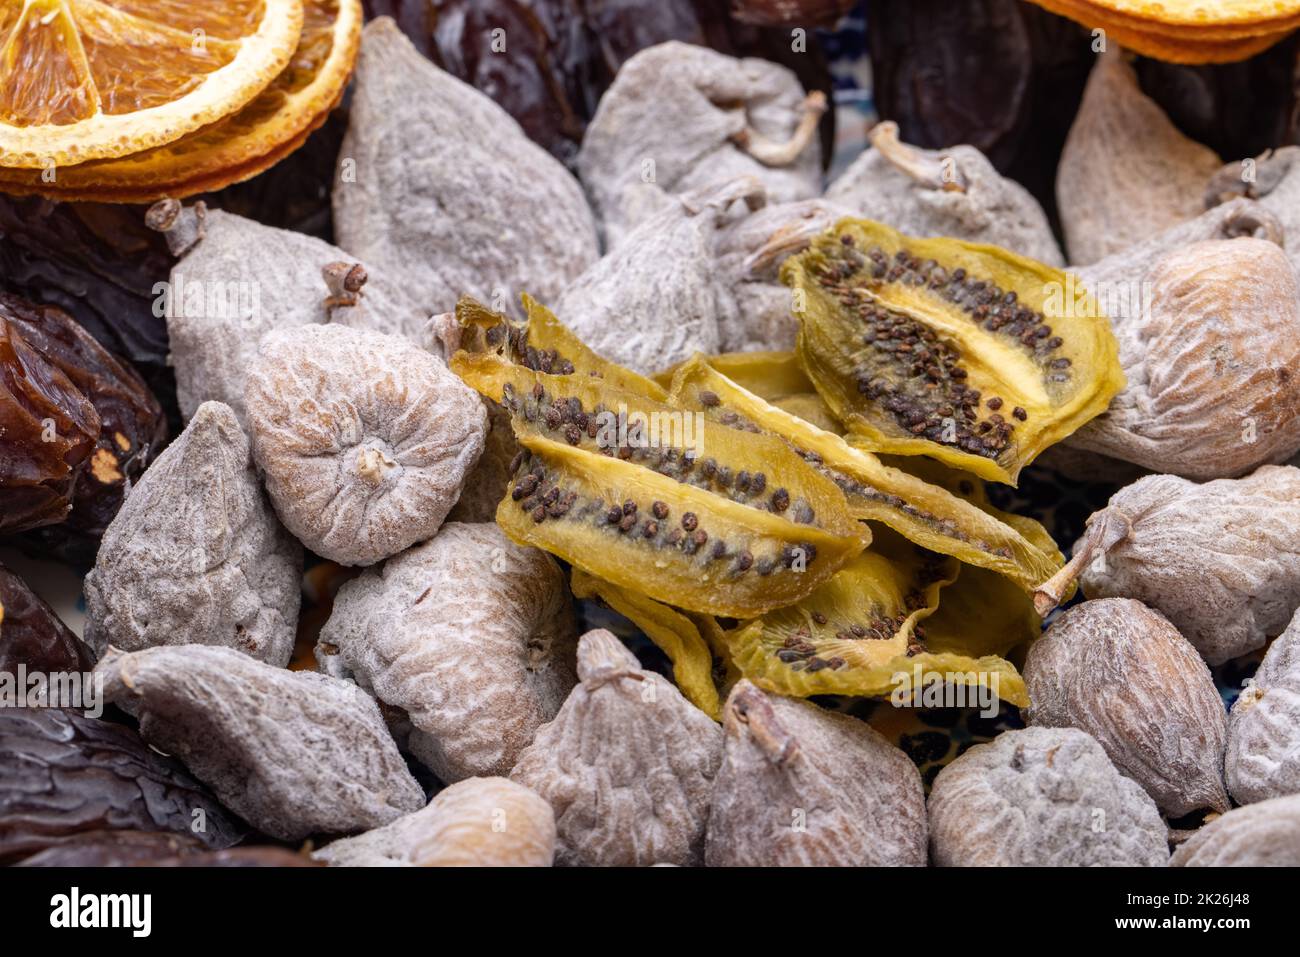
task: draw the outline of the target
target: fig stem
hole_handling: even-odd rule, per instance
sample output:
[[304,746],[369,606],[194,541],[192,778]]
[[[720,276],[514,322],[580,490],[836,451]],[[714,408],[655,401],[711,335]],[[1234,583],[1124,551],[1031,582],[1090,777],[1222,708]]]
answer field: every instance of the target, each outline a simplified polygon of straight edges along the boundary
[[834,225],[836,218],[830,211],[809,209],[801,221],[782,226],[770,235],[764,244],[746,258],[743,267],[747,275],[758,278],[772,275],[774,270],[785,258],[808,247],[813,239]]
[[205,237],[206,203],[199,201],[186,208],[178,199],[164,198],[153,204],[145,214],[145,223],[152,230],[163,233],[172,255],[181,258]]
[[1091,562],[1097,554],[1104,554],[1131,533],[1131,523],[1127,515],[1114,507],[1107,507],[1089,518],[1085,537],[1079,544],[1070,560],[1054,575],[1035,589],[1033,597],[1034,607],[1040,617],[1044,617],[1060,604],[1065,593],[1075,581],[1085,566]]
[[782,727],[764,693],[753,687],[736,689],[729,703],[729,709],[736,721],[747,726],[752,739],[772,764],[781,765],[787,764],[798,754],[798,743],[793,736]]
[[770,167],[788,166],[798,158],[808,146],[816,132],[821,117],[827,109],[827,101],[823,91],[813,91],[806,96],[801,105],[802,115],[796,128],[789,140],[784,143],[777,143],[768,139],[747,124],[732,137],[733,142],[759,162]]
[[322,275],[329,293],[325,301],[326,307],[354,307],[359,303],[362,290],[369,277],[365,268],[360,263],[334,262],[322,267]]
[[898,124],[892,121],[886,121],[877,124],[868,135],[871,144],[884,159],[919,183],[930,189],[965,193],[967,188],[965,179],[953,160],[936,159],[902,142],[898,136]]
[[743,200],[750,212],[762,209],[766,202],[766,189],[761,180],[754,176],[743,176],[729,181],[718,187],[682,196],[682,204],[687,213],[693,216],[710,207],[723,210],[738,200]]

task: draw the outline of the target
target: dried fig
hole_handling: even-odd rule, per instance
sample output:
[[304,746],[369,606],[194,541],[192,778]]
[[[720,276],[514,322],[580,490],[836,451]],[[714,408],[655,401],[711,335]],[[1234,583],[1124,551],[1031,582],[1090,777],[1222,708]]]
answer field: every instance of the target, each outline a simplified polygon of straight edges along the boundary
[[670,205],[673,196],[745,176],[757,176],[774,204],[812,198],[820,193],[820,147],[814,134],[827,101],[820,91],[805,97],[796,75],[779,65],[752,57],[738,60],[706,48],[673,41],[646,48],[627,60],[602,98],[586,133],[577,159],[581,179],[591,199],[608,249],[616,249],[636,225]]
[[1258,200],[1260,207],[1277,217],[1283,231],[1278,241],[1287,252],[1293,263],[1300,270],[1300,216],[1296,211],[1300,204],[1300,146],[1283,146],[1252,159],[1236,161],[1228,164],[1210,177],[1205,188],[1205,202],[1208,209],[1241,197]]
[[312,551],[345,565],[369,565],[433,535],[456,501],[468,473],[483,451],[487,417],[479,400],[450,373],[440,359],[396,337],[334,324],[278,329],[265,338],[259,355],[248,371],[245,393],[254,456],[281,521]]
[[1105,412],[1070,437],[1070,445],[1158,470],[1197,479],[1237,476],[1265,463],[1286,460],[1300,448],[1300,364],[1300,289],[1294,268],[1279,246],[1264,239],[1246,238],[1198,242],[1175,249],[1154,262],[1137,288],[1144,298],[1140,308],[1114,323],[1127,384]]
[[1103,315],[1095,309],[1065,310],[1059,300],[1070,281],[1066,274],[997,248],[944,239],[915,239],[868,220],[846,220],[782,266],[782,278],[794,291],[800,326],[797,350],[804,368],[834,413],[867,448],[901,454],[924,454],[987,479],[1015,483],[1020,470],[1045,449],[1102,412],[1123,385],[1117,346]]
[[1273,642],[1255,674],[1234,704],[1229,716],[1225,772],[1228,789],[1234,800],[1242,805],[1300,792],[1300,616],[1298,612],[1284,633]]
[[0,674],[14,674],[21,664],[31,671],[49,674],[59,672],[88,672],[94,667],[94,657],[87,646],[67,628],[45,601],[29,588],[19,576],[0,563]]
[[441,790],[426,807],[359,836],[334,841],[312,855],[314,860],[333,866],[458,866],[489,867],[513,866],[550,867],[556,852],[556,822],[550,805],[530,789],[501,777],[473,777]]
[[1300,605],[1300,548],[1294,530],[1300,526],[1300,468],[1266,465],[1247,477],[1198,484],[1170,475],[1147,476],[1115,494],[1105,509],[1094,514],[1067,567],[1040,587],[1035,600],[1043,615],[1061,600],[1063,592],[1077,577],[1090,598],[1131,597],[1162,613],[1212,666],[1264,646],[1269,637],[1280,634]]
[[298,617],[303,550],[278,522],[253,471],[248,440],[229,406],[209,401],[198,408],[186,429],[143,476],[104,536],[95,565],[85,580],[87,610],[86,641],[101,656],[110,645],[127,652],[167,644],[205,644],[229,646],[276,667],[286,667],[292,654]]
[[[341,250],[318,239],[293,231],[277,229],[219,210],[207,210],[202,203],[183,208],[173,200],[163,200],[151,209],[150,220],[184,258],[174,266],[157,307],[165,312],[181,413],[187,420],[205,400],[219,400],[230,406],[245,424],[244,387],[246,373],[266,335],[272,330],[314,323],[335,322],[418,339],[428,317],[397,284],[371,267],[359,267]],[[344,271],[342,282],[357,288],[336,296],[322,273]]]
[[824,199],[850,211],[851,215],[882,222],[907,234],[922,237],[942,236],[999,246],[1051,266],[1060,267],[1066,264],[1042,209],[1030,193],[1012,179],[1002,177],[982,152],[970,145],[959,145],[940,150],[927,150],[900,142],[897,123],[881,122],[868,134],[872,148],[865,151],[825,190]]
[[1167,816],[1178,817],[1205,808],[1223,811],[1230,807],[1222,778],[1227,716],[1208,669],[1192,647],[1162,615],[1131,599],[1099,599],[1068,609],[1029,650],[1023,672],[1031,703],[1025,714],[1030,725],[1079,728],[1095,737],[1121,772],[1139,783]]
[[564,575],[548,554],[510,542],[496,525],[447,523],[431,541],[408,550],[341,587],[316,651],[327,673],[341,666],[388,709],[400,709],[412,726],[408,749],[445,782],[508,772],[539,726],[553,717],[576,680],[571,661],[576,634]]
[[1300,866],[1300,794],[1263,801],[1234,809],[1204,826],[1175,850],[1171,862],[1174,867],[1277,866]]
[[721,758],[722,731],[711,719],[692,705],[665,678],[641,668],[635,656],[610,632],[596,629],[583,636],[577,649],[579,681],[553,721],[541,727],[511,773],[511,779],[532,789],[548,801],[555,811],[558,836],[557,865],[642,866],[657,863],[685,865],[701,863],[711,791]]
[[925,866],[927,855],[927,829],[924,796],[919,772],[905,754],[868,725],[851,716],[825,711],[810,703],[767,694],[745,679],[736,684],[724,708],[724,756],[717,775],[708,825],[705,858],[709,866]]
[[448,311],[462,293],[510,300],[525,289],[547,301],[557,298],[565,285],[599,257],[595,225],[580,186],[562,165],[526,137],[516,121],[490,99],[423,58],[389,17],[370,22],[363,32],[348,131],[340,151],[340,174],[332,195],[338,244],[366,263],[378,266],[400,281],[427,314]]
[[279,669],[228,648],[180,644],[127,653],[110,650],[97,667],[107,702],[124,704],[140,716],[140,733],[149,744],[177,757],[227,805],[261,831],[280,840],[294,841],[316,833],[348,833],[380,826],[424,805],[424,794],[402,760],[374,701],[356,686],[325,675]]
[[933,784],[928,804],[930,842],[934,864],[943,866],[1164,866],[1168,863],[1167,828],[1154,802],[1136,782],[1121,775],[1093,737],[1073,728],[1031,728],[1003,732],[989,743],[974,745],[941,770]]
[[0,708],[0,861],[10,862],[91,832],[123,829],[191,836],[209,847],[227,847],[242,838],[247,828],[174,760],[152,750],[133,729],[56,708],[8,708]]
[[1071,265],[1088,265],[1200,213],[1205,182],[1223,163],[1211,150],[1181,135],[1158,105],[1141,92],[1135,72],[1121,49],[1113,44],[1095,60],[1082,101],[1063,150],[1057,174],[1056,194]]

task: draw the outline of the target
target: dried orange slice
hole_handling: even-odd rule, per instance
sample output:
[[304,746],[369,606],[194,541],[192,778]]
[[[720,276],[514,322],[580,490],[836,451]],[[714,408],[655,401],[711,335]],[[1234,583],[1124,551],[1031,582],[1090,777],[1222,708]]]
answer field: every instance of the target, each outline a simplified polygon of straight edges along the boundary
[[0,167],[43,168],[127,155],[165,144],[240,109],[262,91],[287,65],[298,42],[303,20],[303,0],[0,0]]
[[295,53],[283,71],[242,110],[168,144],[127,157],[94,161],[48,171],[0,170],[0,187],[9,192],[39,193],[55,199],[110,202],[149,202],[165,195],[177,198],[217,189],[254,176],[295,150],[316,127],[320,126],[341,97],[357,55],[363,16],[361,0],[305,0],[302,32]]

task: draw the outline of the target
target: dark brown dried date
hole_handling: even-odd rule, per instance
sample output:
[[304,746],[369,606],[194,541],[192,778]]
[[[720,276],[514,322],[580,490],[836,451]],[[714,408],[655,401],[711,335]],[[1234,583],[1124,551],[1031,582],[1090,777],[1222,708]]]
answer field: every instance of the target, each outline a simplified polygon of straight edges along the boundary
[[56,672],[88,672],[94,667],[94,659],[88,647],[70,631],[47,604],[19,577],[0,563],[0,673],[15,674],[19,665],[25,665],[27,669],[48,674]]
[[87,832],[45,849],[20,861],[17,866],[26,867],[117,867],[151,863],[161,858],[172,859],[197,855],[206,851],[205,846],[193,837],[175,833],[150,831],[112,830]]
[[175,761],[150,749],[133,729],[84,716],[79,712],[49,708],[0,708],[0,863],[12,862],[89,831],[122,829],[172,832],[192,836],[213,850],[228,847],[242,838],[247,826],[223,807]]
[[0,317],[4,318],[43,359],[56,368],[90,403],[100,418],[94,447],[73,476],[71,509],[62,525],[33,532],[26,542],[38,550],[81,562],[93,561],[98,540],[119,509],[125,494],[166,443],[167,427],[161,406],[135,370],[109,353],[63,310],[48,306],[36,306],[16,296],[0,293]]

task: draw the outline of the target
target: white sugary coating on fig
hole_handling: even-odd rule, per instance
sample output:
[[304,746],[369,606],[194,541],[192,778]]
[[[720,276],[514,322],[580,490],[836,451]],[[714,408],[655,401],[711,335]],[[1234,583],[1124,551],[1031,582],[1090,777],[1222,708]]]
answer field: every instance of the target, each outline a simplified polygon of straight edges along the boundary
[[850,210],[849,214],[882,222],[908,235],[920,237],[946,237],[995,245],[1053,266],[1063,266],[1065,261],[1041,206],[1027,190],[1013,180],[1001,176],[980,150],[967,144],[931,151],[899,142],[896,123],[879,123],[870,134],[874,147],[866,150],[825,190],[824,199]]
[[280,526],[252,467],[248,440],[229,406],[210,401],[201,405],[183,433],[158,457],[126,499],[104,535],[95,564],[84,583],[87,606],[86,642],[101,656],[110,645],[127,652],[160,645],[197,644],[228,646],[279,668],[287,665],[292,655],[299,608],[303,555],[301,546]]
[[1176,818],[1203,808],[1225,811],[1229,805],[1223,782],[1223,762],[1226,734],[1226,711],[1206,665],[1193,648],[1162,615],[1131,599],[1100,599],[1067,609],[1029,650],[1023,672],[1031,704],[1025,713],[1030,726],[1073,727],[1087,732],[1097,740],[1120,771],[1142,786],[1166,815]]
[[623,64],[603,97],[585,134],[578,158],[579,173],[598,217],[607,249],[616,249],[635,226],[671,205],[673,196],[747,176],[760,179],[772,204],[816,197],[821,192],[821,148],[816,136],[817,99],[808,101],[793,71],[757,58],[736,59],[701,46],[672,41],[642,49]]
[[355,306],[329,305],[329,290],[322,278],[322,268],[335,262],[356,262],[340,249],[308,235],[267,226],[234,214],[212,209],[205,214],[203,238],[173,267],[170,278],[171,305],[167,317],[171,364],[176,372],[178,404],[187,420],[205,400],[226,402],[245,423],[244,377],[264,337],[274,329],[317,323],[337,322],[421,341],[427,314],[388,277],[370,268]]
[[1175,850],[1170,864],[1179,867],[1207,867],[1264,866],[1293,867],[1300,866],[1300,794],[1259,802],[1234,809],[1202,827]]
[[411,775],[383,721],[375,701],[354,685],[320,674],[274,668],[228,648],[181,644],[128,653],[110,650],[95,669],[104,681],[104,702],[125,705],[140,718],[140,733],[151,746],[177,758],[227,806],[256,828],[277,839],[294,842],[313,834],[346,834],[379,827],[425,805],[424,793]]
[[1279,246],[1264,239],[1246,238],[1198,242],[1172,250],[1156,260],[1133,291],[1150,297],[1122,318],[1112,318],[1127,384],[1106,412],[1072,435],[1070,444],[1160,471],[1201,479],[1237,476],[1265,463],[1286,460],[1300,448],[1300,290],[1292,264]]
[[501,777],[470,778],[445,788],[423,809],[404,816],[391,823],[355,837],[340,839],[313,853],[312,858],[332,866],[369,867],[471,866],[476,867],[550,867],[556,850],[556,824],[550,804],[527,788]]
[[1154,802],[1137,783],[1119,773],[1095,739],[1075,728],[1031,728],[1003,732],[990,743],[973,746],[940,771],[932,787],[928,805],[932,860],[938,866],[1164,866],[1168,863],[1167,828]]
[[554,718],[576,680],[573,662],[576,635],[569,592],[563,572],[546,552],[512,543],[496,525],[447,523],[432,540],[403,553],[341,587],[317,649],[318,659],[334,658],[386,706],[402,709],[412,726],[408,749],[443,781],[508,773],[540,725]]
[[867,724],[851,716],[825,711],[810,702],[770,695],[743,679],[736,684],[724,708],[724,757],[716,781],[707,834],[706,864],[714,866],[922,866],[927,862],[927,829],[925,803],[920,775],[912,761]]
[[1090,598],[1131,597],[1162,613],[1212,666],[1262,647],[1270,637],[1280,634],[1300,605],[1300,469],[1288,466],[1264,466],[1245,478],[1217,480],[1199,485],[1171,475],[1149,476],[1117,492],[1105,509],[1091,516],[1086,536],[1075,548],[1075,555],[1095,541],[1082,567],[1081,586]]
[[1234,704],[1229,717],[1225,773],[1229,791],[1235,801],[1244,804],[1300,793],[1300,613],[1296,614],[1284,633],[1273,642],[1253,678]]
[[542,727],[511,773],[511,779],[528,786],[549,801],[555,812],[559,836],[556,864],[598,866],[694,865],[701,863],[712,786],[721,760],[722,732],[716,723],[684,698],[675,686],[660,676],[642,669],[634,655],[610,631],[594,630],[581,637],[578,652],[579,685],[574,688],[555,719]]
[[1158,105],[1140,90],[1135,71],[1120,48],[1114,44],[1097,58],[1089,77],[1081,103],[1065,143],[1057,173],[1056,193],[1070,263],[1077,266],[1090,264],[1180,222],[1195,217],[1202,211],[1205,182],[1223,163],[1213,151],[1183,136]]
[[487,416],[477,395],[452,374],[440,359],[399,338],[337,325],[311,325],[271,332],[247,375],[246,398],[254,456],[281,521],[313,552],[344,565],[369,565],[435,534],[458,497],[467,475],[483,452]]
[[513,310],[522,291],[552,303],[568,283],[599,257],[595,223],[579,183],[554,157],[528,139],[516,121],[488,97],[434,65],[413,46],[389,17],[370,22],[363,32],[346,135],[339,153],[340,173],[332,195],[338,244],[365,262],[387,270],[428,313],[451,311],[461,294],[498,302]]

